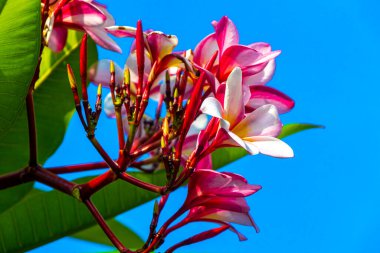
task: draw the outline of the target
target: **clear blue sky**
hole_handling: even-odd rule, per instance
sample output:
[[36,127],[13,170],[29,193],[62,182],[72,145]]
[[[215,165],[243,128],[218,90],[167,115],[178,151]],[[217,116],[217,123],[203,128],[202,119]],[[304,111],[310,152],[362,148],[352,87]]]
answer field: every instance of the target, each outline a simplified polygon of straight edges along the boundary
[[[321,252],[328,253],[343,252],[347,253],[380,252],[380,152],[379,109],[380,85],[379,78],[380,40],[379,3],[375,1],[352,0],[286,1],[273,0],[261,1],[130,1],[118,0],[107,5],[120,25],[134,26],[137,19],[142,19],[144,27],[178,35],[179,41],[178,49],[194,48],[197,42],[212,31],[211,21],[227,14],[238,27],[242,44],[260,41],[270,42],[274,49],[281,49],[282,53],[277,59],[277,69],[274,79],[268,84],[285,92],[296,100],[296,109],[283,117],[283,123],[306,122],[324,124],[327,129],[305,132],[285,139],[295,150],[295,158],[286,160],[261,156],[247,157],[230,165],[225,169],[245,176],[251,183],[263,185],[263,189],[248,199],[253,215],[262,231],[257,235],[252,228],[237,226],[250,240],[240,243],[234,234],[228,231],[216,238],[196,245],[183,248],[177,252],[205,252],[209,253],[249,252],[266,253],[279,252],[314,253]],[[100,159],[87,141],[76,116],[74,117],[63,145],[48,162],[50,166],[68,163],[69,156],[72,164]],[[147,204],[118,217],[120,221],[135,229],[141,236],[146,237],[150,220],[144,218],[144,213],[150,218],[152,203]],[[109,248],[63,239],[32,252],[104,252]],[[117,145],[113,122],[103,117],[104,128],[99,129],[99,138],[107,150],[115,151]],[[111,58],[123,66],[129,50],[129,40],[122,40],[123,56],[100,49],[100,58]],[[199,224],[180,233],[174,234],[166,240],[167,247],[179,241],[200,228]],[[173,195],[176,201],[186,195],[184,189]],[[173,200],[166,210],[174,209],[176,204]],[[66,249],[68,243],[73,243],[74,249]]]

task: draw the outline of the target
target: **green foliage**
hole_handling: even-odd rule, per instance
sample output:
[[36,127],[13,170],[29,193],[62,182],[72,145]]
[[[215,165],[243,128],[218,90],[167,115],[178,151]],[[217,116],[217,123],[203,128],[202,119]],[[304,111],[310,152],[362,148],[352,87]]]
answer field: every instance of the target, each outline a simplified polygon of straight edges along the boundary
[[[29,249],[39,246],[64,236],[69,235],[90,227],[97,223],[84,205],[75,199],[55,190],[50,192],[34,192],[12,207],[0,215],[0,225],[8,229],[0,229],[0,252],[24,252]],[[157,194],[143,190],[131,184],[119,180],[102,189],[92,197],[94,203],[105,219],[111,218],[125,211],[133,208],[157,197]],[[154,174],[130,173],[134,176],[142,180],[158,185],[164,185],[167,176],[162,171]],[[91,178],[83,178],[80,182],[88,181]]]
[[282,130],[282,131],[278,137],[279,138],[281,139],[286,137],[297,133],[303,131],[311,129],[324,128],[324,126],[312,124],[302,123],[293,123],[285,125],[284,126]]
[[[141,238],[130,229],[124,225],[114,219],[107,220],[108,225],[112,230],[121,242],[128,246],[128,248],[133,249],[138,249],[143,246],[144,242]],[[113,246],[113,245],[110,241],[105,235],[102,229],[97,225],[92,227],[71,235],[76,238],[106,245]]]
[[[42,164],[51,156],[60,145],[63,139],[68,124],[74,111],[74,104],[70,87],[68,83],[66,68],[66,63],[69,62],[72,66],[79,81],[79,47],[81,38],[81,34],[76,32],[70,32],[68,37],[67,44],[64,50],[58,54],[53,53],[50,49],[46,48],[43,50],[39,81],[37,81],[34,95],[36,118],[38,145],[38,162]],[[26,166],[29,158],[28,131],[25,103],[8,133],[0,138],[0,149],[1,159],[0,174],[18,170]],[[25,185],[3,191],[0,192],[0,212],[9,207],[20,199],[31,187],[30,183],[27,188]],[[88,61],[89,65],[97,60],[97,50],[94,42],[89,40],[88,51],[89,49],[89,57]]]
[[[40,0],[31,1],[15,0],[1,0],[0,3],[0,116],[0,144],[2,141],[2,137],[11,130],[18,117],[25,107],[25,98],[37,64],[40,47]],[[0,212],[6,209],[25,195],[31,188],[33,184],[26,184],[16,188],[2,191],[0,195]],[[10,170],[2,149],[0,149],[1,159],[0,175],[1,174]]]
[[6,134],[12,127],[18,116],[25,106],[25,98],[37,64],[40,47],[40,1],[36,0],[27,1],[21,0],[12,0],[4,1],[0,2],[1,13],[0,18],[0,116],[0,138]]

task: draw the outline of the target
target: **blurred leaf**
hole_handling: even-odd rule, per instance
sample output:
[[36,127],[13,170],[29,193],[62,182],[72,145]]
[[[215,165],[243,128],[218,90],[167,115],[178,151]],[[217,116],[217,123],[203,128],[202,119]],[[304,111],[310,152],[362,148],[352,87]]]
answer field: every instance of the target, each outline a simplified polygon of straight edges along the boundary
[[[26,197],[21,201],[0,215],[0,252],[24,252],[29,249],[36,247],[93,226],[97,223],[83,204],[71,197],[57,191],[46,192],[34,193]],[[131,184],[119,180],[104,188],[92,197],[94,203],[105,219],[109,219],[127,210],[131,209],[155,198],[157,194],[143,190]],[[130,173],[143,181],[159,185],[164,185],[166,181],[166,177],[163,171],[154,174]],[[83,178],[78,182],[86,182],[91,178]]]
[[25,108],[25,98],[37,64],[40,47],[40,6],[41,2],[37,0],[26,1],[22,0],[2,0],[0,3],[1,12],[0,19],[0,110],[0,137],[10,130],[18,115]]
[[[144,244],[144,242],[137,234],[127,227],[114,219],[108,219],[107,223],[120,241],[126,245],[131,249],[137,249],[141,248]],[[113,246],[113,245],[103,231],[98,224],[94,226],[89,228],[81,231],[72,235],[72,237],[97,243]]]
[[322,128],[324,128],[324,126],[312,124],[300,123],[290,123],[292,124],[288,124],[284,125],[280,134],[280,135],[277,137],[281,139],[286,137],[297,133],[303,131],[311,129]]
[[[219,149],[212,153],[212,159],[213,169],[218,169],[222,167],[243,157],[248,154],[243,148],[236,147],[225,148]],[[323,128],[323,126],[310,124],[294,123],[291,124],[287,124],[283,126],[281,134],[277,137],[281,139],[299,132],[311,129],[319,128]]]
[[[81,38],[81,34],[77,32],[70,32],[65,49],[57,55],[47,48],[44,49],[41,65],[40,78],[36,85],[36,89],[34,95],[38,143],[38,161],[42,164],[51,156],[60,145],[63,139],[68,124],[74,112],[74,104],[70,87],[68,83],[66,69],[66,62],[70,62],[79,79],[79,47]],[[28,133],[28,129],[25,105],[24,104],[19,116],[7,133],[0,138],[0,151],[1,157],[0,174],[18,170],[27,166],[29,158]],[[3,191],[0,191],[0,212],[9,207],[16,202],[30,189],[32,184],[28,184]],[[97,51],[95,43],[89,40],[88,51],[89,49],[89,56],[88,63],[90,65],[97,60]]]

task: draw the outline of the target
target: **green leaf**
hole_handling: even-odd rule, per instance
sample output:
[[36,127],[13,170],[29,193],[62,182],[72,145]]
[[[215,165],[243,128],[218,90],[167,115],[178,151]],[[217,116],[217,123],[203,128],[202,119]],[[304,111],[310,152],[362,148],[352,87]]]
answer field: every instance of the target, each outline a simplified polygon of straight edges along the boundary
[[[43,52],[41,66],[40,77],[37,83],[34,95],[38,144],[38,161],[42,164],[51,156],[60,145],[63,139],[68,124],[74,112],[74,105],[73,98],[70,87],[68,83],[66,68],[66,63],[69,62],[72,66],[77,75],[77,80],[79,80],[79,47],[81,39],[81,34],[77,32],[70,32],[68,38],[66,46],[62,53],[56,54],[46,47]],[[29,159],[28,130],[26,110],[24,105],[19,116],[10,129],[7,134],[0,137],[0,149],[1,159],[0,174],[2,174],[21,169],[27,165]],[[18,195],[13,194],[19,187],[5,191],[0,191],[0,212],[9,207],[20,199],[27,190],[20,191],[24,186],[21,187]],[[89,40],[88,48],[89,52],[89,66],[97,60],[97,51],[95,43]],[[28,185],[30,190],[31,184]]]
[[[71,197],[57,191],[34,193],[21,201],[0,215],[0,226],[8,229],[0,229],[0,252],[24,252],[30,249],[93,226],[97,223],[83,204]],[[92,200],[105,219],[109,219],[127,210],[131,209],[157,197],[157,194],[143,190],[131,184],[119,180],[104,188],[93,196]],[[130,173],[143,181],[159,185],[164,185],[166,181],[166,174],[162,171],[154,174]],[[88,181],[91,178],[83,178],[80,182]],[[129,248],[129,241],[125,241],[125,245]]]
[[[120,241],[125,244],[131,249],[137,249],[141,248],[144,244],[144,242],[137,234],[127,227],[114,219],[108,219],[107,223]],[[75,238],[89,241],[106,245],[113,246],[113,245],[110,241],[105,235],[102,229],[97,225],[89,228],[81,231],[72,235]]]
[[292,124],[288,124],[284,125],[280,134],[280,135],[277,137],[281,139],[286,137],[297,133],[303,131],[311,129],[324,128],[324,126],[312,124],[302,123],[290,123]]
[[2,0],[0,4],[1,11],[0,20],[0,116],[0,137],[10,130],[12,125],[15,121],[17,115],[22,111],[25,106],[25,98],[38,61],[40,46],[40,22],[40,6],[41,2],[37,0],[23,1],[25,0],[10,0],[6,1]]
[[[232,148],[225,148],[219,149],[212,153],[212,157],[213,169],[218,169],[222,167],[243,157],[248,154],[243,148],[234,147]],[[281,139],[299,132],[311,129],[319,128],[323,128],[323,126],[311,124],[295,123],[290,123],[292,124],[287,124],[283,126],[281,134],[277,137]]]
[[[25,107],[25,98],[37,64],[40,47],[40,0],[31,1],[17,0],[1,0],[0,3],[0,96],[0,138],[10,130],[17,117]],[[0,212],[19,200],[31,189],[32,184],[26,184],[17,188],[9,189],[1,192],[0,197]],[[1,168],[6,158],[0,149]],[[3,169],[0,168],[0,175]]]

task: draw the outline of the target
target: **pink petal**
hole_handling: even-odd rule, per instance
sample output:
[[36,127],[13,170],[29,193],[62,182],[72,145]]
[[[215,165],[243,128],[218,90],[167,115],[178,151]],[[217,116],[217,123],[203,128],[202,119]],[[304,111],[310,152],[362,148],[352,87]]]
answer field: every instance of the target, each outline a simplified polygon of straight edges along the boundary
[[280,114],[285,113],[289,111],[294,107],[295,103],[292,99],[285,94],[273,88],[266,86],[255,86],[250,86],[251,96],[249,101],[246,105],[246,111],[250,112],[258,108],[263,105],[267,104],[271,104],[275,106]]
[[271,156],[276,157],[283,158],[287,158],[294,157],[294,154],[292,149],[289,145],[282,141],[276,138],[267,136],[251,136],[253,137],[244,138],[244,139],[247,143],[250,142],[248,145],[253,145],[259,149],[260,153]]
[[173,53],[164,56],[159,63],[159,64],[155,72],[160,73],[166,70],[171,67],[175,67],[183,69],[186,69],[190,74],[194,74],[195,72],[191,63],[190,60],[183,56],[175,53]]
[[208,208],[216,208],[224,210],[232,211],[237,212],[245,212],[243,213],[249,212],[250,209],[244,197],[228,197],[210,196],[206,196],[204,197],[200,197],[193,200],[190,204],[191,207],[196,206],[204,206]]
[[[221,104],[223,107],[224,105],[224,99],[226,88],[226,84],[224,83],[220,84],[219,83],[215,96]],[[246,105],[249,101],[251,97],[251,93],[250,88],[249,86],[244,84],[244,81],[243,82],[242,88],[243,96],[243,104]],[[244,76],[243,79],[244,80]]]
[[232,127],[238,123],[244,116],[244,106],[242,86],[242,74],[241,69],[237,67],[233,69],[227,80],[226,84],[226,88],[224,100],[224,116],[223,118],[230,122],[231,126]]
[[272,105],[263,105],[254,111],[250,113],[237,125],[231,131],[237,135],[242,138],[253,136],[277,136],[281,132],[282,126],[278,114],[276,107]]
[[198,135],[200,131],[206,128],[208,121],[207,116],[204,114],[200,114],[196,119],[191,125],[189,130],[187,134],[189,136],[194,135]]
[[247,46],[261,53],[262,54],[266,54],[272,52],[271,47],[269,43],[261,42],[255,42],[257,43],[253,43]]
[[[244,72],[245,68],[257,65],[258,60],[262,58],[262,54],[248,47],[240,45],[233,45],[226,49],[221,58],[220,63],[220,75],[219,80],[225,80],[231,71],[236,67],[240,67]],[[256,69],[256,73],[262,70],[265,66]],[[250,71],[250,75],[251,73],[253,71]]]
[[67,38],[67,29],[63,27],[58,25],[54,25],[52,30],[49,36],[51,36],[50,37],[48,41],[48,47],[53,51],[57,53],[61,51],[65,46]]
[[[130,53],[126,62],[126,67],[128,67],[130,71],[130,77],[132,82],[137,83],[138,81],[138,75],[137,58],[136,51],[133,51],[135,52]],[[144,63],[144,82],[142,83],[146,83],[148,78],[148,76],[151,70],[151,61],[150,56],[147,50],[144,50],[144,58],[145,56]]]
[[89,27],[87,26],[83,28],[85,29],[85,30],[94,41],[95,43],[104,48],[107,49],[120,53],[122,53],[122,52],[121,48],[117,45],[115,41],[110,38],[107,33],[103,27]]
[[[96,85],[101,84],[105,87],[109,87],[110,81],[110,60],[106,59],[102,59],[95,63],[89,68],[88,73],[88,77],[91,82]],[[115,70],[115,81],[118,86],[122,85],[123,81],[123,70],[115,63],[114,62]]]
[[88,26],[97,26],[101,25],[105,22],[107,18],[101,10],[92,4],[84,1],[71,1],[63,6],[56,14],[56,22],[62,22],[69,25]]
[[[194,50],[194,59],[193,59],[195,63],[204,68],[213,55],[218,49],[218,45],[216,40],[215,33],[212,33],[207,36],[202,40],[197,45]],[[218,57],[215,62],[215,65],[219,64],[218,63]]]
[[211,116],[214,117],[222,119],[223,117],[223,109],[220,103],[216,98],[212,97],[207,97],[203,102],[201,105],[200,110],[203,113]]
[[230,211],[218,209],[215,209],[213,212],[208,215],[202,217],[210,219],[217,220],[218,220],[230,223],[234,223],[249,226],[254,226],[255,228],[255,224],[252,219],[249,215],[248,213],[243,213]]
[[264,85],[271,80],[274,74],[275,68],[275,62],[274,60],[270,60],[264,68],[259,72],[255,74],[251,74],[247,71],[243,72],[243,84],[250,86],[253,85]]
[[136,29],[135,27],[125,26],[110,26],[105,28],[109,33],[117,37],[123,38],[124,37],[134,38],[136,35]]
[[196,170],[203,169],[207,169],[211,170],[212,168],[212,159],[211,155],[207,155],[201,159],[198,163],[196,167]]
[[221,18],[221,20],[216,24],[215,29],[215,33],[219,49],[220,49],[220,54],[223,54],[225,50],[233,45],[237,45],[239,42],[239,37],[238,32],[235,25],[234,24],[227,16],[225,16]]
[[161,32],[152,32],[147,35],[147,38],[152,58],[155,60],[161,59],[162,58],[166,55],[170,54],[178,43],[178,40],[176,36],[172,35],[167,35]]

